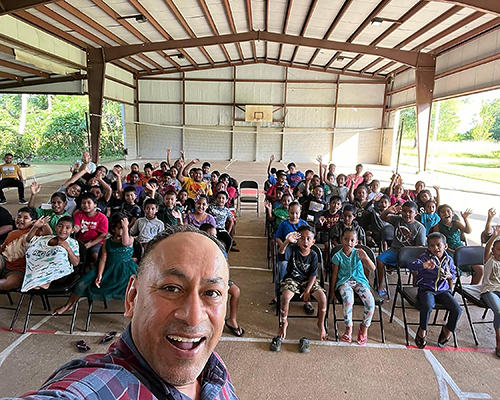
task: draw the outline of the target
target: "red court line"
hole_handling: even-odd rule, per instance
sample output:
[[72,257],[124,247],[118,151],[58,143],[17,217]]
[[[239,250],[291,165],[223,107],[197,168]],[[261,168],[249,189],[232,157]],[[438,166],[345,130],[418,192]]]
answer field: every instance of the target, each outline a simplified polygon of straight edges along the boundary
[[[456,348],[452,346],[441,348],[437,346],[426,346],[425,348],[426,350],[439,351],[452,351],[465,352],[486,353],[494,353],[495,349],[479,348],[468,348],[460,347]],[[413,345],[406,346],[407,349],[415,349],[420,350],[417,346]]]
[[[56,332],[56,330],[36,329],[29,329],[28,328],[27,333],[47,334],[55,334]],[[10,332],[22,333],[22,329],[18,328],[14,328],[11,332],[7,327],[0,327],[0,332]]]

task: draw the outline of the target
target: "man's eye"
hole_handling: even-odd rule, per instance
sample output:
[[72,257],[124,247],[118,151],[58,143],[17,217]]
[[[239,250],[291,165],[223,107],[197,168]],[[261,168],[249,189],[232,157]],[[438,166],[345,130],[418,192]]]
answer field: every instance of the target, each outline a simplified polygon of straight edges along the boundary
[[169,292],[176,293],[180,292],[180,289],[178,287],[174,286],[166,286],[162,288],[164,289],[162,290]]
[[207,296],[208,297],[212,298],[216,298],[222,295],[221,294],[219,291],[215,290],[210,290],[206,292],[205,292]]

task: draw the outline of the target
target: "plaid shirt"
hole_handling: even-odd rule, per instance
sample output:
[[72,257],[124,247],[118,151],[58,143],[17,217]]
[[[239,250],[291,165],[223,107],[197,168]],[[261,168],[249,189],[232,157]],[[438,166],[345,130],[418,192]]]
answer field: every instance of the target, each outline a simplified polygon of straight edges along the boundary
[[[95,354],[71,361],[57,370],[45,383],[40,391],[24,394],[21,398],[40,400],[59,398],[72,399],[98,399],[102,400],[121,399],[134,399],[147,400],[152,399],[185,400],[190,399],[171,385],[163,381],[151,368],[139,353],[133,342],[129,325],[125,330],[119,340],[111,346],[106,354]],[[225,366],[220,358],[216,353],[212,353],[201,375],[202,388],[201,395],[201,400],[238,400]]]

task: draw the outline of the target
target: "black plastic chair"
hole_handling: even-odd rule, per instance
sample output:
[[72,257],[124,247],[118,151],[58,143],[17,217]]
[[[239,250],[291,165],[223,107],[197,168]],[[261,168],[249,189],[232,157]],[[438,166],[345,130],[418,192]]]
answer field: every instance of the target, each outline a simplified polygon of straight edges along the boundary
[[[405,268],[419,257],[426,249],[425,247],[403,247],[398,253],[397,269],[398,281],[396,288],[392,310],[389,322],[392,323],[394,316],[395,308],[401,308],[402,310],[405,333],[406,345],[409,345],[409,336],[408,325],[414,325],[418,326],[419,322],[414,323],[407,321],[405,303],[405,299],[412,308],[419,309],[418,292],[418,287],[410,286],[403,286],[401,276],[401,268]],[[434,309],[437,314],[441,310],[447,310],[437,301]],[[443,326],[446,324],[436,323],[437,315],[433,321],[428,323],[428,325],[435,326]],[[401,306],[396,306],[398,295],[401,295]],[[457,347],[457,341],[455,332],[453,332],[454,346]]]
[[[237,212],[238,216],[242,216],[243,205],[248,204],[250,205],[255,204],[258,217],[260,215],[259,210],[259,186],[258,182],[251,180],[245,180],[240,183],[239,190],[240,195],[238,199],[237,208]],[[243,190],[246,189],[251,189],[253,194],[244,193]]]
[[[480,294],[481,285],[462,285],[460,274],[458,272],[454,292],[457,292],[461,295],[463,303],[462,304],[465,310],[467,317],[476,346],[479,344],[475,330],[474,325],[479,324],[492,323],[492,321],[484,321],[489,308],[487,304],[481,299]],[[463,246],[455,249],[454,261],[457,268],[469,265],[483,265],[484,259],[484,247],[480,246]],[[468,302],[469,302],[476,306],[485,310],[481,321],[473,321],[470,314]]]
[[[15,313],[10,326],[9,330],[13,330],[15,323],[19,315],[23,301],[26,295],[30,296],[23,329],[23,334],[28,330],[29,320],[31,316],[43,316],[52,315],[49,313],[31,313],[35,296],[40,296],[44,310],[50,312],[51,308],[49,298],[54,298],[67,297],[71,294],[72,290],[84,273],[86,258],[86,252],[87,250],[84,243],[78,240],[79,248],[80,262],[74,269],[74,273],[52,282],[48,289],[28,290],[30,291],[21,294]],[[74,329],[78,307],[78,301],[73,308],[72,318],[69,333],[72,334]],[[70,314],[62,314],[58,316],[70,316]]]
[[224,230],[217,230],[217,239],[223,243],[227,254],[228,253],[229,253],[231,249],[233,243],[233,239],[232,238],[228,232]]
[[[370,290],[374,298],[376,308],[378,308],[379,314],[379,319],[372,319],[372,323],[380,323],[382,343],[385,343],[385,333],[383,321],[382,305],[384,304],[384,299],[374,290],[371,287]],[[335,340],[339,341],[338,326],[338,321],[343,321],[343,318],[337,318],[335,303],[328,301],[327,310],[327,317],[328,319],[330,303],[332,305]],[[373,263],[376,265],[376,260],[375,255],[372,249],[363,245],[358,245],[357,248],[364,250]],[[342,245],[336,245],[331,251],[329,257],[330,261],[334,254],[342,249]],[[354,292],[354,305],[364,306],[360,297]],[[329,280],[329,290],[337,284],[332,281],[332,275],[330,271]],[[339,304],[342,304],[342,299],[339,292],[335,291],[335,296]],[[362,322],[362,319],[353,319],[353,322]],[[330,266],[331,268],[331,261]]]

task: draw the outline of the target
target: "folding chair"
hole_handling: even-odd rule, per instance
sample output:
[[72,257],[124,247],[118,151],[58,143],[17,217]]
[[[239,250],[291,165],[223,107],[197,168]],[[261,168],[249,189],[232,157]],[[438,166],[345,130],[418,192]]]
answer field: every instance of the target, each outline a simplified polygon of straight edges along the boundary
[[[418,287],[410,286],[403,286],[401,276],[401,268],[405,268],[422,254],[427,249],[424,247],[415,247],[404,247],[398,252],[397,259],[397,267],[398,281],[395,293],[392,310],[389,322],[392,323],[394,316],[395,308],[401,308],[402,310],[405,333],[406,345],[409,346],[409,336],[408,325],[414,325],[418,326],[419,322],[416,323],[408,322],[406,316],[405,299],[412,308],[419,309],[418,292]],[[447,310],[437,301],[434,309],[437,314],[441,310]],[[427,324],[433,326],[444,326],[445,324],[436,323],[437,315],[432,322]],[[396,306],[398,294],[401,296],[401,306]],[[454,346],[457,347],[457,341],[455,332],[453,332]]]
[[[461,280],[460,273],[458,273],[455,285],[454,293],[457,292],[461,295],[463,304],[475,343],[477,346],[479,344],[475,330],[474,324],[479,324],[492,323],[492,321],[484,321],[489,308],[487,304],[481,299],[480,294],[481,285],[464,285]],[[480,246],[463,246],[455,249],[454,261],[457,268],[469,265],[483,265],[484,261],[484,247]],[[485,310],[482,317],[483,321],[472,321],[469,309],[468,302],[470,302],[476,306]]]
[[[321,287],[324,288],[325,287],[324,274],[324,269],[322,253],[320,249],[315,245],[313,245],[310,250],[315,252],[318,258],[318,277]],[[282,324],[281,307],[281,294],[279,291],[279,283],[280,285],[279,277],[277,274],[277,267],[274,270],[275,277],[274,278],[277,283],[278,281],[278,288],[276,310],[279,322],[280,328]],[[318,318],[319,314],[319,308],[315,315],[292,315],[288,314],[288,318]],[[295,294],[290,301],[290,303],[295,302],[303,302],[303,299],[297,294]],[[311,294],[311,301],[316,301],[316,300]],[[327,327],[326,323],[327,319],[325,315],[325,330]]]
[[[237,209],[238,211],[238,216],[241,216],[244,203],[245,204],[256,204],[257,216],[260,216],[259,209],[259,186],[258,182],[251,180],[245,180],[240,183],[239,190],[240,195],[238,199]],[[245,193],[244,191],[245,189],[250,190],[251,193]]]
[[[93,306],[94,302],[91,298],[87,298],[88,304],[88,310],[85,328],[85,332],[89,332],[90,322],[92,314],[110,314],[108,315],[115,314],[119,315],[123,314],[123,311],[93,311]],[[137,259],[137,264],[139,264],[141,260],[143,253],[143,247],[141,243],[134,238],[133,246],[133,250],[134,249],[132,258]],[[107,302],[104,298],[103,301],[104,309],[107,310],[108,308]],[[98,257],[100,258],[101,249]]]
[[[375,301],[375,305],[379,312],[379,319],[371,321],[380,324],[382,343],[385,343],[385,332],[383,323],[382,306],[384,303],[384,299],[374,290],[371,287],[370,289]],[[328,301],[327,306],[327,311],[326,315],[328,319],[330,303],[332,305],[334,330],[335,334],[335,340],[339,341],[338,328],[338,321],[343,321],[342,317],[337,317],[335,303]],[[376,260],[375,255],[372,249],[363,245],[358,245],[357,248],[364,250],[373,263],[376,265]],[[364,306],[360,297],[354,292],[354,305]],[[334,254],[341,250],[343,246],[339,245],[333,248],[330,253],[329,257],[330,261]],[[330,271],[329,280],[329,290],[335,286],[336,282],[332,282],[332,275]],[[342,304],[342,298],[337,290],[335,294],[338,304]],[[353,319],[353,322],[362,322],[362,319]],[[331,260],[330,262],[330,269],[331,267]]]
[[[16,310],[9,329],[11,331],[13,330],[15,323],[19,315],[23,301],[26,295],[30,296],[23,329],[23,334],[28,330],[29,320],[31,316],[43,316],[52,315],[49,313],[32,313],[33,300],[35,296],[40,296],[44,310],[50,312],[51,308],[49,298],[51,297],[55,298],[66,297],[70,295],[73,288],[84,274],[87,250],[84,243],[78,240],[79,248],[80,262],[74,269],[74,273],[52,282],[48,289],[33,289],[21,294]],[[78,306],[78,301],[73,308],[72,318],[69,333],[73,334]],[[62,314],[58,316],[68,316],[71,314]]]
[[223,243],[226,250],[227,255],[230,251],[233,243],[233,239],[232,238],[228,232],[224,230],[217,230],[217,239]]

